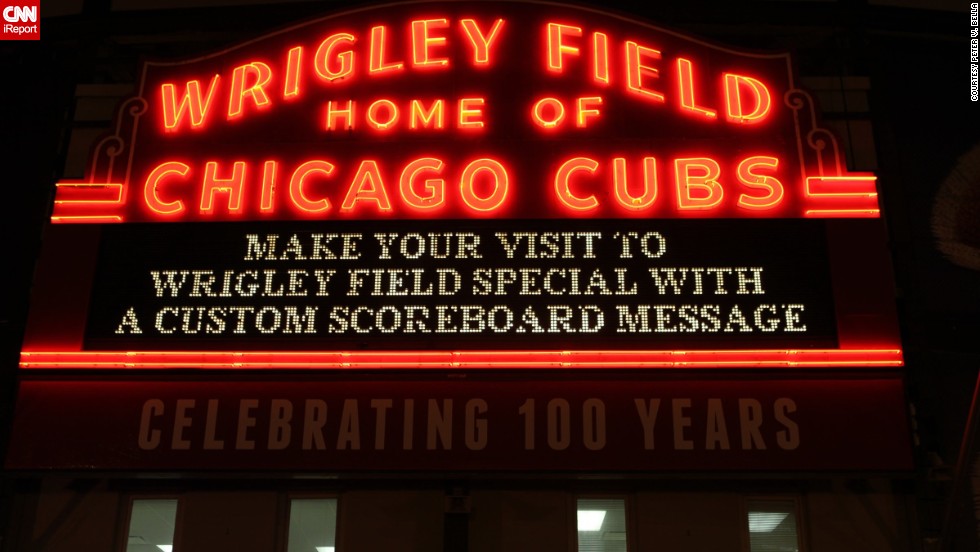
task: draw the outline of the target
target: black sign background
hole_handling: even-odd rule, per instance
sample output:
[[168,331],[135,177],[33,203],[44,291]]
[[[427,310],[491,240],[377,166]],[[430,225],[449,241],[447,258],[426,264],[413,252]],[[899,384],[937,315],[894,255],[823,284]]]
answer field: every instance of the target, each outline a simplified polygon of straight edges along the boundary
[[[181,224],[136,224],[104,227],[85,339],[85,349],[216,350],[452,350],[648,349],[825,348],[838,344],[823,222],[799,220],[495,220]],[[232,283],[242,271],[253,271],[242,281],[259,283],[257,296],[209,297],[190,295],[190,274],[177,297],[158,297],[151,271],[214,271],[213,291],[220,291],[225,271],[233,271]],[[690,271],[679,295],[657,286],[650,272],[688,268],[748,268],[761,267],[762,293],[737,293],[737,274],[723,274],[725,294],[718,294],[715,273],[703,272],[701,294],[694,293],[694,274]],[[551,279],[555,291],[569,291],[572,271],[578,269],[580,294],[548,294],[542,277],[529,285],[541,294],[520,295],[520,283],[510,284],[503,295],[475,293],[474,272],[501,268],[507,275],[520,275],[520,269],[558,270]],[[413,260],[400,254],[399,239],[412,235],[471,233],[479,237],[478,258],[456,258],[456,240],[447,259],[424,254]],[[359,259],[298,260],[284,252],[293,234],[309,256],[310,235],[329,234],[363,234],[357,245]],[[358,293],[350,295],[350,271],[359,269],[416,270],[421,276],[420,289],[434,288],[430,295],[373,295],[373,273],[364,274]],[[555,258],[531,258],[521,246],[510,259],[496,233],[573,233],[550,241],[561,245]],[[277,235],[276,259],[246,259],[248,234]],[[295,296],[262,296],[266,270],[275,271],[270,290],[288,286],[288,270],[305,270]],[[315,306],[316,315],[294,328],[315,328],[315,333],[283,333],[286,306],[301,314]],[[494,310],[497,331],[463,319],[463,307],[481,307],[487,313]],[[438,295],[437,270],[461,274],[460,291],[450,295]],[[380,233],[398,233],[390,259],[381,259]],[[324,296],[318,296],[314,270],[335,270]],[[635,315],[645,309],[649,316],[646,327],[635,318],[632,332],[619,310]],[[419,307],[413,332],[405,332],[408,305]],[[570,314],[569,321],[550,332],[552,312]],[[586,257],[584,232],[602,234],[593,240],[594,258]],[[438,305],[442,305],[448,331],[435,332]],[[643,255],[639,237],[650,235],[647,249],[660,256]],[[682,318],[680,305],[708,306],[708,311],[688,310]],[[789,326],[805,325],[806,331],[786,331],[787,318],[796,318]],[[406,237],[409,254],[414,256],[419,241]],[[538,332],[526,316],[529,309],[545,332]],[[414,283],[408,277],[393,289],[410,290]],[[583,307],[590,327],[596,331],[582,333]],[[736,305],[748,327],[731,318]],[[623,235],[630,245],[631,258],[623,258]],[[357,332],[349,315],[360,306]],[[341,239],[325,242],[339,254]],[[786,315],[786,305],[804,305],[793,314]],[[597,329],[596,312],[603,312],[603,325]],[[605,287],[591,279],[598,269]],[[668,305],[659,311],[663,325],[658,332],[658,305]],[[233,333],[240,317],[245,332]],[[381,289],[390,290],[387,271]],[[635,286],[636,294],[616,293]],[[275,330],[262,334],[257,325]],[[626,278],[618,284],[617,268]],[[538,253],[555,250],[546,245]],[[339,307],[339,321],[331,315]]]

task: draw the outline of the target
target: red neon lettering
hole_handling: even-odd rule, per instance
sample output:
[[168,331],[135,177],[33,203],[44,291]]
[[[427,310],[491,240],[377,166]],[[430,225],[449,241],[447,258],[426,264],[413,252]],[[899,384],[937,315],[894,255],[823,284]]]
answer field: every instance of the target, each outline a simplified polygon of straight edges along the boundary
[[463,30],[473,47],[473,64],[476,66],[486,66],[490,64],[490,49],[493,43],[498,37],[500,31],[504,23],[504,19],[496,19],[488,34],[483,32],[474,19],[462,19],[461,23]]
[[[385,99],[380,99],[370,104],[367,111],[367,121],[370,127],[380,130],[385,130],[394,125],[397,121],[399,117],[399,112],[397,107],[392,101]],[[379,119],[377,114],[383,110],[387,112],[387,120]]]
[[407,164],[401,174],[399,181],[399,191],[404,202],[407,206],[418,209],[430,209],[438,207],[444,203],[445,191],[445,180],[441,178],[427,178],[423,180],[423,185],[426,195],[419,195],[415,188],[416,179],[424,172],[434,173],[441,176],[444,166],[441,160],[433,158],[420,158]]
[[363,160],[359,166],[341,206],[342,211],[352,211],[358,201],[375,201],[380,211],[391,211],[391,205],[378,168],[376,160]]
[[405,66],[402,62],[386,62],[384,53],[386,28],[385,26],[376,26],[371,29],[371,35],[369,49],[369,55],[370,61],[369,68],[369,72],[373,73],[377,73],[400,70]]
[[774,157],[762,156],[753,156],[741,161],[737,168],[737,174],[739,181],[751,188],[768,191],[765,196],[751,196],[747,194],[741,194],[737,202],[738,207],[756,210],[764,210],[773,209],[782,202],[784,195],[784,187],[779,180],[771,176],[757,174],[753,171],[758,168],[769,169],[774,172],[778,166],[778,159]]
[[[771,95],[766,85],[758,80],[747,76],[724,73],[724,84],[727,110],[726,119],[731,122],[745,124],[752,124],[761,123],[769,114],[771,107]],[[746,99],[742,94],[743,89],[754,107],[750,110],[745,110],[745,104]]]
[[599,32],[593,32],[593,66],[594,70],[593,74],[594,80],[598,83],[608,85],[610,81],[609,75],[608,37],[605,33]]
[[599,117],[600,113],[598,106],[602,105],[603,101],[602,97],[578,97],[576,105],[576,126],[580,128],[585,128],[588,124],[588,119],[592,118]]
[[158,193],[158,189],[164,179],[173,175],[184,177],[189,173],[190,167],[184,163],[176,162],[164,162],[153,169],[147,177],[144,187],[144,203],[153,211],[161,215],[170,215],[178,213],[184,210],[184,206],[182,201],[178,199],[168,202],[161,199]]
[[630,194],[627,176],[626,158],[613,158],[613,175],[616,200],[621,206],[631,210],[642,210],[651,207],[657,198],[658,190],[658,172],[656,159],[652,157],[643,157],[643,193],[638,197]]
[[338,129],[337,121],[342,120],[346,124],[338,128],[349,130],[353,130],[354,126],[354,114],[355,102],[352,100],[348,100],[345,109],[337,109],[336,106],[340,103],[333,100],[329,100],[327,105],[326,114],[326,129],[330,131]]
[[232,177],[226,179],[217,177],[218,162],[206,162],[205,168],[200,206],[201,212],[209,214],[214,212],[214,196],[218,193],[225,194],[228,198],[227,205],[230,213],[240,213],[242,209],[242,191],[246,169],[246,163],[241,161],[233,163]]
[[[557,127],[560,122],[564,119],[565,113],[563,104],[556,98],[547,97],[539,100],[535,103],[532,109],[532,120],[539,126],[546,129],[551,129]],[[552,116],[549,118],[544,115],[545,110],[550,108]]]
[[444,120],[444,100],[440,99],[433,100],[428,109],[424,108],[421,101],[417,99],[412,99],[410,106],[410,129],[427,128],[443,129],[445,127]]
[[686,111],[712,120],[716,120],[717,114],[715,110],[701,107],[696,105],[694,90],[694,81],[692,63],[691,61],[683,58],[677,58],[677,67],[681,108]]
[[661,51],[642,46],[632,41],[626,41],[627,89],[631,92],[660,103],[666,101],[663,94],[647,88],[643,87],[643,77],[659,78],[659,70],[655,67],[643,64],[643,58],[655,60],[661,59]]
[[567,35],[574,37],[582,37],[583,31],[581,27],[567,25],[555,23],[548,23],[547,28],[547,62],[549,71],[560,73],[563,71],[563,54],[575,55],[579,55],[580,51],[578,47],[568,45],[563,43],[562,38]]
[[577,157],[568,160],[559,167],[555,179],[555,189],[558,199],[567,207],[577,210],[590,210],[598,207],[599,203],[594,194],[584,198],[577,197],[570,191],[570,180],[573,173],[583,171],[594,174],[600,164],[594,159],[582,157]]
[[438,46],[445,46],[447,42],[446,36],[430,36],[430,29],[441,29],[448,28],[449,24],[446,18],[427,20],[416,20],[411,22],[413,51],[413,67],[440,66],[448,66],[449,62],[448,58],[431,58],[431,48]]
[[[721,203],[724,193],[722,186],[717,180],[720,174],[720,166],[716,161],[710,158],[680,158],[675,160],[675,181],[677,192],[678,210],[703,210],[713,208]],[[695,192],[700,192],[696,196]]]
[[[506,199],[509,191],[509,183],[507,171],[497,160],[484,158],[472,161],[464,168],[460,180],[461,199],[470,208],[477,211],[491,211],[500,207]],[[487,173],[493,183],[493,190],[485,197],[478,196],[475,189],[476,179],[482,173]]]
[[[347,33],[339,33],[330,36],[320,43],[315,54],[314,63],[314,70],[320,78],[329,81],[340,79],[349,75],[353,72],[354,64],[354,53],[351,48],[334,54],[334,49],[339,45],[353,46],[356,37]],[[336,70],[331,69],[331,59],[340,65]]]
[[300,70],[304,49],[303,47],[298,46],[289,50],[287,60],[283,97],[287,99],[299,97],[300,92]]
[[485,98],[463,98],[459,100],[458,128],[480,128],[484,127],[483,114],[483,107],[485,104]]
[[266,213],[274,210],[274,199],[276,187],[276,181],[278,174],[278,162],[271,160],[264,162],[262,175],[260,205],[260,211]]
[[[244,99],[249,96],[258,109],[268,105],[270,101],[264,89],[270,80],[272,75],[271,70],[267,64],[260,62],[254,62],[235,68],[233,72],[229,103],[228,119],[233,119],[242,116]],[[246,85],[247,80],[252,80],[252,84]]]
[[211,80],[206,97],[202,100],[201,93],[200,80],[187,81],[179,105],[177,101],[175,85],[171,83],[165,83],[161,85],[161,92],[162,108],[165,130],[169,132],[175,132],[180,123],[184,118],[185,114],[189,114],[191,129],[202,129],[221,76],[216,74]]
[[312,160],[303,163],[294,171],[290,179],[289,188],[290,199],[295,206],[301,210],[310,213],[316,213],[328,210],[331,206],[329,200],[325,198],[314,201],[309,199],[303,192],[303,185],[308,176],[314,173],[320,173],[328,177],[332,172],[334,167],[331,163],[321,160]]

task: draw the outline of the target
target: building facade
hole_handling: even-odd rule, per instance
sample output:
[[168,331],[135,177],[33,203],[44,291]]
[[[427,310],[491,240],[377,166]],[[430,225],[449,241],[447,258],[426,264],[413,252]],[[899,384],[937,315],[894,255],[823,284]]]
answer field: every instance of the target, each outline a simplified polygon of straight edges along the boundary
[[[909,182],[916,170],[934,175],[970,143],[955,127],[948,131],[949,153],[923,144],[917,151],[941,158],[908,168],[908,129],[928,122],[899,120],[904,96],[881,53],[915,16],[946,23],[946,14],[863,4],[794,4],[634,12],[530,2],[351,5],[340,10],[305,4],[180,8],[87,3],[42,21],[42,41],[20,59],[58,68],[46,103],[63,106],[64,120],[48,114],[56,182],[48,211],[19,355],[6,464],[9,521],[5,541],[12,550],[835,550],[916,550],[933,545],[946,517],[941,469],[951,463],[963,407],[959,352],[942,376],[924,368],[941,356],[921,312],[953,320],[971,304],[947,305],[914,286],[925,275],[945,269],[953,290],[971,280],[957,269],[905,266],[924,243]],[[731,23],[748,12],[752,26]]]

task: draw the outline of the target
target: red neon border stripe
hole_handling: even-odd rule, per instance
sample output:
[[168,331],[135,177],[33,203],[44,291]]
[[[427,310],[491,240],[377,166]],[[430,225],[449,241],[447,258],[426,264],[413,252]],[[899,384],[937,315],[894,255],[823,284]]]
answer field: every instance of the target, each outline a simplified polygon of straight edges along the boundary
[[686,351],[679,350],[623,351],[616,350],[578,351],[389,351],[382,352],[346,351],[245,351],[22,351],[20,365],[22,369],[179,369],[188,368],[211,369],[403,369],[408,368],[439,369],[548,368],[757,368],[840,367],[896,367],[904,365],[902,350],[895,348],[869,348],[865,349],[824,349],[708,350]]

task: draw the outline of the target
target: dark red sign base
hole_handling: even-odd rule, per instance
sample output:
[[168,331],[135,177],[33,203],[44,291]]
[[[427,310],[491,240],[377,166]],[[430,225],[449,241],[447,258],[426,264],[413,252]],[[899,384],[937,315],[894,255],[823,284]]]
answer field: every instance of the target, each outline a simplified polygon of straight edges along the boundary
[[883,377],[872,379],[745,379],[613,381],[282,381],[22,381],[6,468],[14,469],[178,471],[187,470],[239,470],[336,472],[413,471],[417,472],[516,471],[747,472],[909,470],[913,465],[901,380]]

